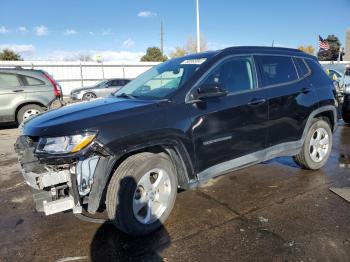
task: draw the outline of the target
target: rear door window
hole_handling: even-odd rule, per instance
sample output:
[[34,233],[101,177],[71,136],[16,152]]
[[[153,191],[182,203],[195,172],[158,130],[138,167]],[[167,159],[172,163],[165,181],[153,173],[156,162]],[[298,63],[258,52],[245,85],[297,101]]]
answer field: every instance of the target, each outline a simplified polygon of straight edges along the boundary
[[17,87],[21,86],[21,84],[19,78],[16,74],[4,73],[0,73],[0,88],[6,88]]
[[279,56],[258,55],[256,58],[259,64],[262,78],[262,82],[263,86],[267,86],[278,85],[288,83],[294,81],[298,79],[297,73],[292,58],[288,56]]

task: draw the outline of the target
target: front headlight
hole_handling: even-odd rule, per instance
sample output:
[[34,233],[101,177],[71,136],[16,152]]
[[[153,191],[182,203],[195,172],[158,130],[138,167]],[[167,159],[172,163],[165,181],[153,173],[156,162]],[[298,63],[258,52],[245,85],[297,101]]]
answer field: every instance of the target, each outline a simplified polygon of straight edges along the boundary
[[96,135],[95,133],[88,132],[86,133],[70,136],[54,137],[40,138],[38,145],[36,149],[36,153],[59,154],[74,153],[79,151],[84,148],[92,142]]

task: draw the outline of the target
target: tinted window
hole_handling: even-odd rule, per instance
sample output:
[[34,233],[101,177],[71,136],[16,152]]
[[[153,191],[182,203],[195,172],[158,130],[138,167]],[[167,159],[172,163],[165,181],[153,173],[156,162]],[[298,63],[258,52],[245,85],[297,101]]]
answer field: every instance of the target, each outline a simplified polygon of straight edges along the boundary
[[230,59],[225,61],[219,65],[207,76],[202,84],[204,85],[219,84],[226,90],[229,92],[236,92],[253,89],[254,87],[254,72],[251,59],[243,57],[241,58],[236,58]]
[[283,56],[257,56],[257,59],[260,65],[261,69],[262,78],[263,86],[267,86],[281,84],[293,81],[297,79],[297,75],[295,67],[291,57]]
[[295,58],[296,66],[297,64],[298,72],[300,77],[303,77],[309,73],[309,70],[307,66],[304,61],[304,59],[299,58]]
[[5,73],[0,73],[0,87],[6,88],[11,87],[17,87],[21,85],[18,77],[16,76],[18,75]]
[[112,80],[108,82],[108,86],[119,86],[119,80]]
[[26,81],[29,86],[44,85],[45,83],[43,81],[32,77],[24,76],[24,77]]

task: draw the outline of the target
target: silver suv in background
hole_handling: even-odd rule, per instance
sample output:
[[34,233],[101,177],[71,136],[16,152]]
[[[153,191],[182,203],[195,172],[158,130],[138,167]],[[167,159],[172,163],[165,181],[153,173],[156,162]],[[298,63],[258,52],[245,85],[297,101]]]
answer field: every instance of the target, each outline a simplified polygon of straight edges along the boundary
[[56,101],[60,101],[62,94],[61,88],[55,80],[45,71],[39,70],[16,68],[14,69],[0,68],[0,122],[16,122],[19,124],[25,120],[46,110]]
[[71,100],[83,100],[87,101],[99,97],[106,97],[122,88],[125,85],[131,81],[130,79],[107,79],[109,80],[104,80],[91,87],[85,87],[77,89],[72,90],[70,96]]

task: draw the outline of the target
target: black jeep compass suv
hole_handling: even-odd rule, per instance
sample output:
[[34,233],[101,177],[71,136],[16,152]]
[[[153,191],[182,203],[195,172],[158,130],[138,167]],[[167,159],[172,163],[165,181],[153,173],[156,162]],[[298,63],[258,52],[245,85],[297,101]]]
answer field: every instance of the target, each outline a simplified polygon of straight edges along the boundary
[[294,49],[259,47],[233,47],[222,50],[195,54],[173,59],[152,68],[108,98],[71,105],[39,115],[26,122],[15,145],[27,184],[34,188],[34,199],[38,210],[47,215],[68,210],[78,213],[85,211],[91,214],[106,209],[110,220],[122,231],[135,235],[144,235],[156,229],[167,219],[174,205],[178,187],[185,189],[193,188],[212,178],[240,168],[280,156],[293,156],[296,162],[303,168],[314,170],[321,168],[327,162],[332,146],[332,134],[337,125],[337,105],[332,82],[324,72],[315,57]]

